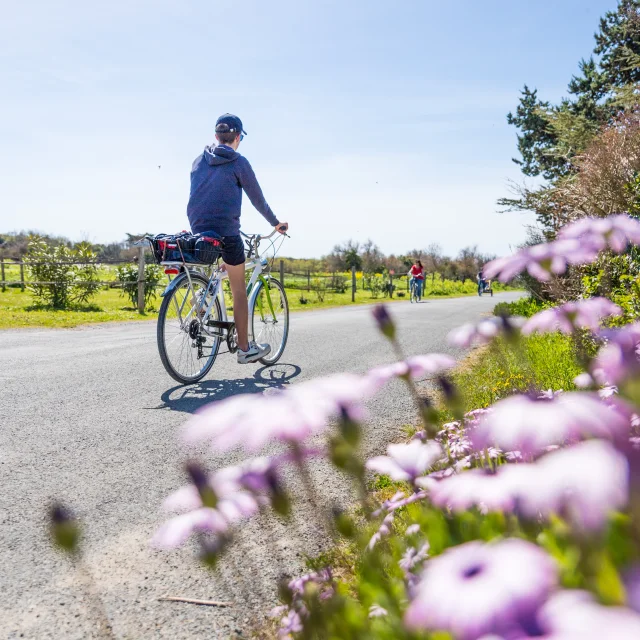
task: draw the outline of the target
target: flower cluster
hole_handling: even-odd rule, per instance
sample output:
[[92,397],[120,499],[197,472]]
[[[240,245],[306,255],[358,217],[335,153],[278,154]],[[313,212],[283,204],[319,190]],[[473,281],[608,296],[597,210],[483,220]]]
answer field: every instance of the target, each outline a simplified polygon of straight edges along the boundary
[[280,626],[278,632],[278,638],[289,639],[293,634],[303,631],[303,624],[309,615],[309,601],[316,599],[320,601],[326,600],[332,597],[334,593],[333,580],[331,571],[327,569],[317,572],[313,572],[292,580],[283,585],[284,596],[288,604],[276,607],[270,612],[270,617],[280,619]]
[[628,469],[625,457],[606,442],[594,440],[546,454],[534,463],[503,465],[493,474],[481,469],[476,469],[444,479],[431,488],[430,498],[435,505],[458,511],[463,511],[475,506],[485,511],[515,512],[527,519],[548,518],[554,515],[564,516],[582,530],[595,531],[602,529],[611,513],[625,506],[628,500]]
[[512,256],[499,258],[488,263],[484,268],[484,275],[488,278],[498,277],[502,282],[507,282],[526,271],[533,277],[543,282],[550,280],[552,276],[564,273],[570,265],[588,264],[593,262],[601,250],[608,249],[615,253],[622,253],[631,244],[640,243],[640,221],[622,214],[603,219],[585,218],[564,227],[555,241],[524,248]]
[[557,585],[557,567],[551,558],[537,546],[521,540],[509,539],[497,544],[487,545],[480,542],[470,542],[447,551],[429,561],[417,587],[417,592],[405,615],[405,622],[410,629],[420,630],[447,631],[460,640],[473,640],[489,634],[512,634],[520,627],[522,637],[527,626]]
[[473,345],[487,344],[496,337],[503,335],[507,337],[511,337],[518,334],[525,321],[524,318],[503,316],[484,319],[477,323],[468,323],[454,329],[449,333],[447,338],[449,343],[455,346],[463,348],[467,348]]
[[529,319],[522,327],[523,334],[528,335],[535,332],[543,333],[557,331],[567,334],[571,334],[578,329],[598,330],[603,319],[607,317],[622,315],[622,311],[619,306],[604,298],[597,297],[573,302],[569,302],[559,306],[543,310]]
[[472,436],[475,447],[481,450],[492,445],[506,451],[518,451],[527,457],[533,457],[545,451],[548,446],[561,445],[592,437],[604,438],[615,442],[624,443],[628,439],[631,414],[629,407],[618,399],[605,404],[598,395],[586,392],[573,392],[551,397],[512,396],[496,403],[492,411],[481,418]]

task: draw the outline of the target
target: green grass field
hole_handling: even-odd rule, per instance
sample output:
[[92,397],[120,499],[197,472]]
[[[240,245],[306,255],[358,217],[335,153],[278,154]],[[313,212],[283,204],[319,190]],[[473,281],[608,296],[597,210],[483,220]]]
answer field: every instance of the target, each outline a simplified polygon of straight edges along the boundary
[[[35,327],[47,327],[68,328],[90,323],[155,319],[162,299],[158,295],[152,303],[152,307],[144,315],[140,315],[132,306],[128,299],[120,295],[120,289],[105,287],[94,296],[89,304],[66,310],[57,310],[37,305],[31,293],[15,287],[7,287],[5,292],[0,292],[0,329]],[[300,311],[352,305],[350,282],[345,294],[314,290],[312,277],[312,289],[308,291],[287,286],[287,294],[291,311]],[[473,281],[461,282],[428,278],[425,287],[425,298],[442,298],[477,295],[476,285]],[[361,273],[358,279],[355,304],[372,304],[382,302],[409,302],[405,277],[395,279],[396,291],[392,300],[381,294],[374,298],[369,290],[362,291]],[[115,269],[112,265],[100,268],[100,280],[115,281]],[[285,285],[306,286],[308,280],[285,275]],[[19,268],[6,265],[6,280],[19,280]],[[499,286],[495,290],[506,290],[507,288]],[[328,284],[331,278],[322,279]]]

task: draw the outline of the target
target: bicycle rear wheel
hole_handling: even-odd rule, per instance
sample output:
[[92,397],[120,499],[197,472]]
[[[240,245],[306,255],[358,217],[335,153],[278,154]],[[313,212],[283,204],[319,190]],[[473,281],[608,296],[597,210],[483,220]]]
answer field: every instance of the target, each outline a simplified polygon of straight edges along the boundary
[[[209,293],[205,304],[199,307],[200,300],[207,294],[208,282],[202,275],[191,274],[192,289],[186,274],[178,275],[178,281],[170,293],[163,298],[159,313],[157,329],[157,341],[161,360],[168,374],[177,381],[186,384],[197,382],[209,372],[217,355],[222,337],[222,332],[218,329],[209,330],[202,326],[202,317],[205,313],[207,305],[211,304],[211,297]],[[217,321],[223,319],[217,297],[213,302],[209,319]]]
[[268,343],[271,347],[271,352],[265,357],[260,359],[261,364],[270,365],[275,364],[283,354],[288,339],[289,323],[289,310],[287,297],[283,285],[275,278],[265,279],[267,286],[265,287],[262,280],[257,283],[257,290],[250,313],[250,324],[252,332],[252,339],[259,343]]

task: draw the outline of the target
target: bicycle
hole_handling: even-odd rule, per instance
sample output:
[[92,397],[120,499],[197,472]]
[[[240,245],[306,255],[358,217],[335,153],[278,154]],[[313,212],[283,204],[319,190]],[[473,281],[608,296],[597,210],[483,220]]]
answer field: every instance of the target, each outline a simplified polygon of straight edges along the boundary
[[478,294],[480,297],[485,293],[489,293],[492,298],[494,293],[493,291],[492,280],[484,280],[478,282]]
[[[177,381],[186,384],[197,382],[212,369],[223,339],[230,353],[235,353],[238,348],[234,321],[227,318],[223,281],[229,277],[218,265],[187,263],[183,261],[161,261],[169,278],[169,284],[161,295],[163,299],[158,316],[157,339],[160,358],[168,374]],[[249,339],[270,344],[272,352],[258,361],[265,365],[273,365],[281,358],[288,340],[289,324],[289,307],[284,285],[270,274],[270,261],[258,254],[261,241],[270,239],[277,231],[267,236],[242,234],[248,249],[246,269],[252,269],[247,286],[249,309]],[[207,277],[207,268],[211,268],[211,274]]]
[[419,287],[419,283],[414,278],[410,285],[410,299],[411,303],[416,302],[416,303],[420,302],[421,298]]

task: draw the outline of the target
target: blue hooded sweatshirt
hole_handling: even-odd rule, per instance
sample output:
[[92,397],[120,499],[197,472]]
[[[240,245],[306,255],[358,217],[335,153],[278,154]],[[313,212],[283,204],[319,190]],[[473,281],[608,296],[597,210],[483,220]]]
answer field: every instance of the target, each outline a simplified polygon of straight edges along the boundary
[[187,215],[193,234],[208,231],[214,231],[223,236],[239,235],[242,197],[243,188],[253,205],[273,227],[280,224],[265,199],[249,161],[230,147],[225,145],[219,145],[214,148],[206,147],[201,155],[192,164],[190,197],[187,208]]

